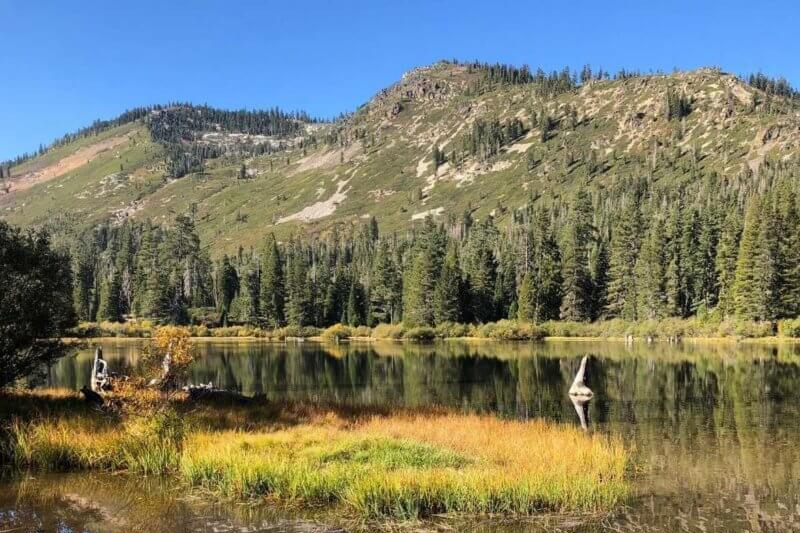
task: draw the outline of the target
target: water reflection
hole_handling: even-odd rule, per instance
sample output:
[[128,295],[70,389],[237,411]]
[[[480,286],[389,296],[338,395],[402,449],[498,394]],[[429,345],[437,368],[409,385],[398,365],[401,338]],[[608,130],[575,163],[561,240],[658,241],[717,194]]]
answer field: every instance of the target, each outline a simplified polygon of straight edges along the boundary
[[591,400],[590,398],[578,396],[570,395],[570,399],[578,416],[579,422],[583,430],[588,431],[589,427],[589,404]]
[[[199,499],[188,498],[177,489],[156,479],[90,474],[70,474],[29,477],[0,484],[0,528],[1,532],[92,533],[190,533],[204,531],[219,533],[325,533],[342,532],[340,528],[324,524],[319,518],[295,516],[289,509],[277,510],[266,507],[238,506],[223,502],[213,503]],[[332,517],[319,517],[331,522]]]
[[[394,343],[342,344],[334,346],[225,342],[200,343],[201,360],[192,370],[191,380],[276,398],[387,406],[441,406],[523,419],[542,416],[562,422],[585,425],[594,431],[621,435],[637,456],[640,467],[635,474],[637,492],[629,508],[600,524],[557,521],[475,524],[458,530],[492,531],[674,531],[800,531],[800,394],[795,386],[800,382],[800,348],[793,345],[772,346],[698,345],[675,346],[594,342],[496,344],[448,342],[425,346]],[[59,362],[49,373],[49,384],[80,389],[91,371],[92,348]],[[111,370],[124,372],[139,365],[139,345],[126,341],[103,345]],[[584,355],[590,355],[592,402],[573,403],[566,393]]]

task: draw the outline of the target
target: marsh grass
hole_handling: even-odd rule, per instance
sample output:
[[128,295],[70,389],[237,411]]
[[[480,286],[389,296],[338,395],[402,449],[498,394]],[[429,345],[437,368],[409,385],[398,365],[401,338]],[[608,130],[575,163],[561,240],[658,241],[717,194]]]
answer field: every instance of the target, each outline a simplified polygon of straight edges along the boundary
[[[716,338],[747,339],[771,338],[800,339],[800,319],[786,319],[775,322],[726,319],[707,314],[688,318],[671,317],[655,320],[630,321],[615,319],[590,322],[552,321],[536,324],[518,320],[502,320],[480,324],[471,324],[447,322],[438,324],[435,328],[410,326],[405,324],[378,324],[373,327],[361,326],[355,328],[341,324],[335,324],[323,330],[313,327],[288,326],[272,330],[243,325],[210,328],[205,325],[194,325],[187,328],[193,338],[233,339],[252,338],[281,342],[289,338],[320,338],[324,340],[342,340],[350,338],[363,338],[420,341],[428,341],[434,338],[456,339],[461,338],[525,341],[534,341],[549,337],[588,338],[624,338],[628,336],[658,340],[677,338],[711,339]],[[83,323],[72,331],[78,338],[101,337],[151,337],[157,326],[147,319],[123,323]]]
[[559,426],[540,421],[502,421],[489,417],[463,415],[399,415],[370,417],[342,427],[339,420],[287,428],[264,434],[227,431],[197,434],[188,439],[181,461],[181,476],[190,484],[233,498],[263,496],[314,503],[345,503],[367,517],[417,518],[440,513],[502,514],[527,515],[545,511],[588,510],[608,510],[627,497],[628,488],[625,479],[627,455],[619,441],[600,436],[591,436],[571,427]]
[[147,475],[162,475],[174,469],[181,453],[183,437],[183,423],[176,413],[164,412],[145,417],[130,418],[123,421],[114,419],[106,421],[95,418],[46,418],[28,422],[15,418],[10,425],[10,448],[15,462],[18,466],[53,472],[63,472],[79,470],[98,470],[109,471],[126,470]]
[[[579,429],[538,420],[524,422],[432,411],[416,414],[406,410],[392,413],[320,406],[260,403],[238,404],[217,402],[190,404],[176,395],[156,405],[150,397],[140,401],[134,412],[123,411],[114,416],[85,409],[71,410],[71,398],[58,396],[64,403],[36,414],[16,412],[9,428],[9,452],[18,466],[46,471],[90,470],[127,471],[150,475],[169,475],[187,485],[233,500],[264,498],[286,503],[345,506],[362,517],[409,519],[441,513],[528,515],[546,511],[607,511],[622,501],[629,492],[625,477],[629,457],[618,439],[584,433]],[[19,406],[37,405],[35,393],[25,393]]]

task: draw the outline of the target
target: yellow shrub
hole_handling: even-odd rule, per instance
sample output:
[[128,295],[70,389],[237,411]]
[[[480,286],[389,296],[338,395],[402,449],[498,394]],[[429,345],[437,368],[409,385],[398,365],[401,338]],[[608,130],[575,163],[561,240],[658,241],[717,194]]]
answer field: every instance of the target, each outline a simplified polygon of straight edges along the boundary
[[190,365],[194,362],[195,353],[190,341],[190,332],[188,328],[176,326],[163,326],[156,329],[150,343],[145,352],[152,373],[156,374],[161,380],[162,387],[169,388],[181,385]]

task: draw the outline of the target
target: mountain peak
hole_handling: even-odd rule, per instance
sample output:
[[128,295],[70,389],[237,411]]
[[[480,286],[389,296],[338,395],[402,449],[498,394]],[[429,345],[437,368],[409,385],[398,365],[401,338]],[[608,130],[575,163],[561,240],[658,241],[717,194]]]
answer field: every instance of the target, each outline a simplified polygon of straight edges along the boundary
[[713,67],[666,74],[621,73],[615,77],[585,69],[577,77],[566,70],[549,73],[511,66],[441,61],[409,71],[352,115],[329,124],[277,110],[229,112],[210,108],[178,106],[155,114],[134,112],[89,135],[73,137],[38,156],[14,165],[0,195],[0,215],[22,225],[51,225],[56,232],[77,231],[106,220],[169,222],[177,213],[194,212],[201,235],[215,252],[231,251],[240,244],[257,245],[268,232],[286,236],[300,229],[312,233],[378,216],[385,230],[405,230],[429,215],[451,223],[467,212],[474,218],[512,219],[533,203],[557,207],[578,188],[588,188],[599,201],[611,194],[623,195],[630,179],[646,179],[655,190],[699,190],[710,186],[728,188],[733,192],[760,186],[777,165],[794,165],[800,146],[800,123],[793,94],[781,81],[756,76],[746,81]]

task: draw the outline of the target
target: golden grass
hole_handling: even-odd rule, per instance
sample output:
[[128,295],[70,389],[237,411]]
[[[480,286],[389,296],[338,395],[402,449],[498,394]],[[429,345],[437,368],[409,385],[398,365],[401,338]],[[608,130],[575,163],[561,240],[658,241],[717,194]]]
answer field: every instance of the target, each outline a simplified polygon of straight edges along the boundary
[[[338,504],[366,517],[415,518],[437,513],[451,513],[527,515],[544,511],[608,511],[626,497],[628,490],[625,475],[629,457],[619,439],[586,434],[578,428],[541,421],[498,420],[494,417],[437,412],[415,414],[407,411],[391,414],[305,405],[190,403],[177,395],[155,404],[151,395],[140,401],[132,412],[124,408],[114,416],[74,406],[75,397],[60,393],[50,395],[23,393],[9,428],[8,452],[18,466],[53,471],[90,469],[172,475],[179,482],[233,499],[267,498],[311,505]],[[57,403],[44,410],[48,399]]]

